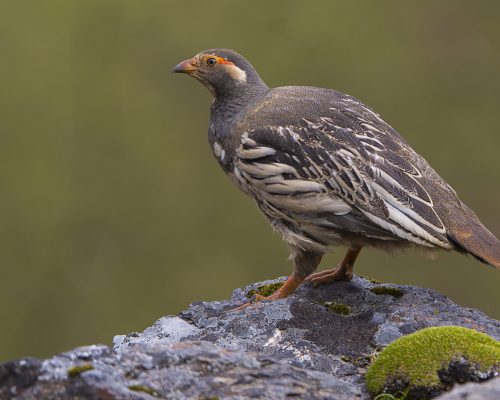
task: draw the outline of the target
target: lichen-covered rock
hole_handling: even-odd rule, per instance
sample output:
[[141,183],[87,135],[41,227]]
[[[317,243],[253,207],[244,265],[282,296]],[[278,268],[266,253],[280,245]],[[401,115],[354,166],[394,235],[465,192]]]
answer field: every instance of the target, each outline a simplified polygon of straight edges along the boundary
[[[205,399],[228,398],[283,399],[291,397],[316,399],[335,398],[346,400],[360,398],[359,390],[331,375],[295,367],[239,350],[223,350],[208,342],[182,342],[166,344],[135,344],[125,352],[110,349],[106,346],[93,346],[74,350],[57,356],[43,362],[26,365],[22,374],[11,376],[9,382],[1,382],[0,399],[38,400],[43,399],[120,399],[127,400],[160,398],[169,399]],[[25,374],[37,377],[36,382],[27,385],[22,381]]]
[[364,374],[375,353],[399,337],[429,326],[458,325],[484,332],[496,339],[500,339],[500,322],[491,319],[479,311],[461,307],[434,291],[415,287],[376,283],[355,275],[352,282],[338,282],[316,288],[304,284],[288,299],[258,303],[241,311],[232,310],[247,301],[253,291],[273,290],[282,279],[258,283],[235,291],[230,300],[193,303],[188,309],[177,316],[164,317],[143,332],[116,336],[113,349],[102,346],[74,350],[44,361],[22,360],[0,366],[0,400],[15,395],[17,399],[57,399],[88,398],[151,399],[155,397],[173,399],[250,399],[284,399],[290,397],[313,399],[347,399],[370,398],[364,386]]
[[393,342],[380,353],[375,361],[369,368],[365,378],[368,390],[375,395],[385,392],[394,394],[400,392],[405,392],[408,399],[425,399],[430,398],[458,383],[484,381],[495,376],[500,368],[500,343],[489,336],[467,328],[451,326],[447,327],[430,327],[400,338]]
[[[356,276],[351,282],[339,282],[314,288],[301,285],[294,295],[286,299],[270,302],[258,303],[242,311],[236,312],[230,311],[247,300],[247,295],[265,289],[278,281],[269,281],[252,285],[244,289],[237,289],[229,301],[194,303],[177,317],[164,318],[143,333],[132,336],[120,336],[115,338],[115,348],[124,348],[130,343],[147,340],[172,340],[167,328],[171,324],[179,325],[179,318],[188,322],[198,330],[186,338],[210,341],[223,348],[253,351],[299,367],[333,374],[363,389],[362,375],[375,350],[402,336],[430,326],[459,325],[485,332],[496,339],[500,339],[500,323],[489,318],[478,310],[462,308],[445,297],[431,290],[408,286],[377,284]],[[349,309],[349,315],[343,315],[330,310],[327,304],[341,304]],[[372,289],[381,287],[395,290],[375,290],[381,294],[373,293]]]

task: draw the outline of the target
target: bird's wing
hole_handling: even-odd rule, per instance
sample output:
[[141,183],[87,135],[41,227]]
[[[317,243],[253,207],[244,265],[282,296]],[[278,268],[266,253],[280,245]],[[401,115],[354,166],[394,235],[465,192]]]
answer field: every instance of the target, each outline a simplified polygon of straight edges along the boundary
[[412,157],[419,157],[387,124],[372,120],[376,114],[367,109],[373,115],[365,121],[362,113],[355,112],[356,123],[342,124],[335,116],[316,119],[303,119],[298,123],[286,126],[263,125],[259,128],[246,130],[241,137],[237,153],[236,173],[239,179],[252,187],[255,192],[276,207],[284,210],[291,206],[295,215],[310,212],[321,213],[326,219],[328,214],[346,217],[345,221],[356,219],[356,226],[364,225],[385,232],[394,238],[401,238],[417,244],[433,247],[450,247],[444,225],[435,211],[432,198],[421,182],[422,171],[411,162]]

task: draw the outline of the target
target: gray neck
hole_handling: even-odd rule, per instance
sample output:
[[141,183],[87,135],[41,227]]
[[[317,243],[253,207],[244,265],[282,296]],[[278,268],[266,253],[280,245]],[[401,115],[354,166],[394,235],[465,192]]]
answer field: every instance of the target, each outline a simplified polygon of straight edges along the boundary
[[246,77],[245,81],[241,82],[237,80],[225,80],[223,84],[214,84],[214,105],[218,107],[236,112],[249,104],[269,91],[268,87],[249,63],[247,61],[247,65],[245,69]]
[[240,112],[266,95],[269,89],[259,77],[260,82],[252,84],[248,82],[244,88],[237,88],[237,90],[227,90],[224,92],[216,92],[211,107],[210,135],[215,136],[221,139],[230,134],[233,122],[237,117]]
[[247,85],[243,90],[223,93],[216,93],[212,106],[212,110],[218,109],[236,113],[262,97],[270,90],[265,84],[261,86],[251,86]]

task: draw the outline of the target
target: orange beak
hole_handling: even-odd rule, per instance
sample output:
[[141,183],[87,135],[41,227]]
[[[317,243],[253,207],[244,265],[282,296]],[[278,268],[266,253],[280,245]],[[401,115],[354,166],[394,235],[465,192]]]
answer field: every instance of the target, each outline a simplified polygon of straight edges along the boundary
[[197,61],[193,58],[186,60],[176,65],[172,71],[174,73],[184,73],[189,74],[196,70]]

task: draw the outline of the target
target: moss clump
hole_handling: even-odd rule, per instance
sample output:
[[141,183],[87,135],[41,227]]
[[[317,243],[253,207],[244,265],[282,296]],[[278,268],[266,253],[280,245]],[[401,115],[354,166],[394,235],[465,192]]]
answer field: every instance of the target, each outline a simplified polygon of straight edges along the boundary
[[256,290],[254,289],[250,290],[246,295],[247,298],[250,298],[256,294],[262,295],[262,296],[266,297],[271,295],[272,294],[282,286],[284,282],[279,282],[271,284],[259,286]]
[[69,369],[68,369],[67,373],[70,378],[78,376],[82,373],[86,371],[93,370],[94,368],[95,367],[91,364],[87,363],[88,364],[83,364],[75,366]]
[[143,392],[148,394],[154,397],[158,397],[159,395],[159,393],[153,389],[147,386],[143,385],[130,385],[129,387],[128,385],[128,389],[134,391]]
[[375,280],[377,279],[371,278],[360,274],[356,274],[360,277],[370,282],[370,283],[377,284],[381,284],[381,281]]
[[371,292],[378,295],[389,295],[394,297],[395,298],[399,298],[403,296],[404,292],[403,290],[395,288],[384,286],[376,286],[371,289]]
[[333,302],[324,302],[323,304],[328,310],[341,315],[347,315],[351,314],[351,307],[345,304]]
[[442,371],[447,370],[452,363],[463,358],[482,373],[489,372],[500,365],[500,343],[489,336],[471,329],[453,326],[427,328],[397,339],[382,351],[370,367],[365,377],[367,388],[374,395],[385,391],[395,393],[402,390],[409,394],[408,398],[418,398],[430,393],[438,393],[446,387],[441,380],[439,375]]

